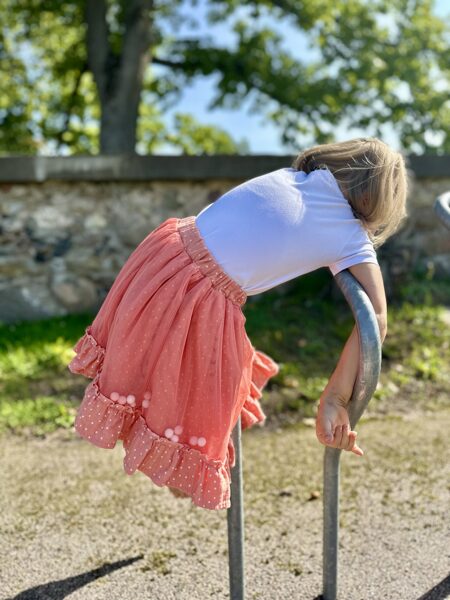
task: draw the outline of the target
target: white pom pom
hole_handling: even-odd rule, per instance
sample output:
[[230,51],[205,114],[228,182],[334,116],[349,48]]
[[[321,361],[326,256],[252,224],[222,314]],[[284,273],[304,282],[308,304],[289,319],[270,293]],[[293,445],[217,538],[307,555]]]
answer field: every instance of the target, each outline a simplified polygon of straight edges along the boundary
[[175,434],[174,434],[171,439],[174,442],[178,442],[179,440],[179,436]]
[[178,425],[174,428],[175,434],[179,435],[181,434],[183,430],[182,426]]
[[115,391],[113,392],[112,392],[110,396],[111,400],[115,401],[119,400],[120,395],[119,394],[119,393]]
[[191,436],[189,440],[189,443],[192,445],[197,445],[198,439],[196,436]]
[[200,437],[199,439],[198,437],[198,445],[202,447],[203,445],[204,447],[206,443],[206,439],[204,437]]
[[174,434],[174,433],[173,429],[169,428],[168,427],[165,431],[165,436],[170,439]]

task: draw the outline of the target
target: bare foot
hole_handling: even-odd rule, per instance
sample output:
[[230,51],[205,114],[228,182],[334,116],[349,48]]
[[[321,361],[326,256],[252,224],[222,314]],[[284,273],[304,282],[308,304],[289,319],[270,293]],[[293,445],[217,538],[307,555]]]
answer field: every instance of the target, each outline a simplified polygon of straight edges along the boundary
[[190,497],[189,495],[180,490],[176,488],[171,488],[173,487],[168,486],[168,488],[172,494],[176,497],[181,498],[186,498]]

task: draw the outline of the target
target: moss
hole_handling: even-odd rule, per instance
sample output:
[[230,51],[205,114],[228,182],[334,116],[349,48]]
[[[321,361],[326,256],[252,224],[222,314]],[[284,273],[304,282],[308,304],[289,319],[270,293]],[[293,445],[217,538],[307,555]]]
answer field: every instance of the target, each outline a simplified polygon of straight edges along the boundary
[[300,576],[303,572],[303,567],[301,564],[293,562],[278,562],[277,561],[276,566],[282,570],[285,570],[291,573],[296,576]]
[[141,570],[151,569],[163,575],[169,574],[171,571],[168,565],[170,559],[177,556],[177,554],[169,551],[156,551],[151,554],[149,564],[145,566],[141,567]]

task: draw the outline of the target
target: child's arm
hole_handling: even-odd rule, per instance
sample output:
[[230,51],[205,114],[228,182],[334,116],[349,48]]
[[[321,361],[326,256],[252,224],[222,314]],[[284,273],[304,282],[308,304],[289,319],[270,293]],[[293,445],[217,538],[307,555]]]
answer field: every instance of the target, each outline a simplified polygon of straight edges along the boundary
[[[346,406],[351,397],[358,371],[360,358],[359,349],[358,328],[355,324],[342,352],[336,367],[321,395],[316,424],[316,433],[320,442],[331,446],[349,450],[361,455],[363,451],[355,444],[356,433],[350,430]],[[387,305],[382,276],[379,266],[372,263],[361,263],[348,268],[361,284],[367,293],[373,305],[379,326],[381,340],[383,344],[387,332]],[[326,436],[334,435],[331,439]]]
[[359,337],[357,325],[355,324],[350,335],[347,340],[340,356],[337,364],[321,396],[321,400],[330,397],[338,397],[342,402],[346,403],[350,400],[357,374],[359,365]]

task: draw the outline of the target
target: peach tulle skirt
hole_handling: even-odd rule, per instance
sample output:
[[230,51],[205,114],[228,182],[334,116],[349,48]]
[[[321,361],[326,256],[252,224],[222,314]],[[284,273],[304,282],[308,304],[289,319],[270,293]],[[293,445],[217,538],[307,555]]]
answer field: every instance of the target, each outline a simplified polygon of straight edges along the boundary
[[241,308],[247,297],[239,285],[223,271],[207,248],[193,216],[183,218],[169,217],[149,234],[130,255],[120,271],[94,320],[74,347],[76,355],[68,366],[71,371],[91,378],[75,420],[75,429],[81,437],[102,448],[114,448],[118,439],[123,441],[125,472],[130,475],[139,469],[157,485],[175,488],[189,495],[195,505],[208,509],[221,509],[230,507],[230,467],[234,466],[234,451],[231,434],[240,414],[242,430],[265,420],[259,401],[268,379],[278,373],[279,367],[268,355],[254,348],[245,331],[245,317]]

